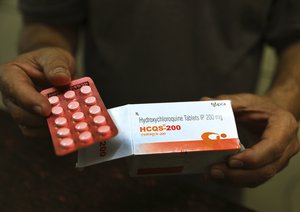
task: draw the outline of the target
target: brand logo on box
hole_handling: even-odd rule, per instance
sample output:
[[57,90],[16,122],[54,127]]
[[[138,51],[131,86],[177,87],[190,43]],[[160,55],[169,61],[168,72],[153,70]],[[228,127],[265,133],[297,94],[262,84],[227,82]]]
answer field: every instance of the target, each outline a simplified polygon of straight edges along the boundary
[[223,133],[219,134],[214,132],[206,132],[202,134],[201,137],[203,141],[217,141],[222,139],[220,138],[226,138],[227,136],[227,134]]
[[226,106],[226,103],[224,102],[211,102],[211,104],[213,107]]
[[150,126],[140,127],[140,132],[151,132],[166,131],[172,131],[181,130],[181,125],[159,125],[157,126]]

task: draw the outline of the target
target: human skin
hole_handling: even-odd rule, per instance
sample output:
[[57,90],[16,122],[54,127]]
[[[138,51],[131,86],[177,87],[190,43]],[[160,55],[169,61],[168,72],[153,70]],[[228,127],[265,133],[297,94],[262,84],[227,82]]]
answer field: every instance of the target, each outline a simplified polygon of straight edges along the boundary
[[[281,49],[279,56],[279,61],[275,80],[268,92],[262,96],[248,93],[231,95],[223,95],[213,98],[205,97],[201,100],[216,99],[231,99],[237,122],[251,133],[255,134],[257,139],[254,145],[242,152],[232,156],[224,163],[217,164],[211,167],[210,177],[219,182],[242,187],[254,187],[262,184],[286,167],[289,161],[299,150],[299,141],[297,136],[298,126],[298,119],[300,107],[300,44],[295,41]],[[78,26],[58,26],[35,23],[25,23],[20,38],[20,55],[11,61],[0,66],[0,86],[4,102],[8,111],[20,127],[24,135],[33,138],[48,137],[49,133],[47,129],[45,119],[50,113],[50,105],[47,99],[39,93],[38,89],[43,87],[64,85],[70,82],[75,71],[75,56],[78,30]]]
[[0,66],[0,87],[6,108],[20,128],[24,135],[31,139],[37,139],[46,138],[50,136],[45,119],[50,113],[51,108],[47,99],[39,93],[39,89],[54,86],[59,86],[68,84],[72,79],[72,77],[75,73],[75,61],[74,57],[76,50],[78,31],[77,26],[62,26],[48,25],[36,23],[24,23],[20,38],[19,50],[20,54],[18,57]]
[[255,144],[244,151],[229,158],[228,162],[213,166],[210,173],[211,177],[219,181],[238,186],[256,187],[271,178],[288,165],[290,159],[299,151],[298,124],[300,105],[300,41],[294,41],[281,48],[278,51],[278,63],[275,78],[269,90],[262,96],[250,94],[223,95],[213,99],[228,99],[232,101],[233,108],[238,124],[242,126],[255,135],[257,139]]

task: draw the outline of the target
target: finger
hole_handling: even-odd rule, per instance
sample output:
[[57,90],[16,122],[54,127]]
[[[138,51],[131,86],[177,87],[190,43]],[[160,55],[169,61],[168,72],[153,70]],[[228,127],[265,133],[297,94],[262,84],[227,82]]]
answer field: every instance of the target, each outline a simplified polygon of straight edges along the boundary
[[257,169],[232,169],[228,168],[225,164],[220,164],[215,166],[210,170],[210,174],[211,178],[219,182],[229,184],[234,186],[243,187],[255,187],[259,185],[264,183],[276,175],[276,173],[280,171],[283,167],[287,166],[287,164],[283,164],[281,168],[277,168],[279,159],[277,162]]
[[230,184],[236,186],[240,186],[255,187],[267,181],[279,172],[288,165],[290,158],[299,151],[299,142],[293,142],[287,149],[282,157],[275,161],[262,167],[255,169],[232,169],[228,167],[225,163],[215,165],[211,168],[210,173],[211,178],[220,182]]
[[221,100],[230,100],[233,110],[237,111],[238,110],[242,110],[246,108],[246,104],[248,108],[251,103],[252,106],[253,102],[252,100],[251,102],[251,94],[245,94],[241,93],[243,94],[225,95],[221,95],[213,98],[211,97],[202,97],[201,100],[204,101]]
[[35,114],[29,112],[21,108],[8,99],[6,98],[5,97],[4,102],[5,104],[7,109],[10,113],[15,122],[22,125],[30,127],[34,127],[47,126],[47,124],[46,119],[42,117]]
[[18,106],[36,114],[43,116],[48,116],[50,113],[51,107],[46,97],[39,93],[34,87],[33,83],[26,73],[19,67],[14,65],[5,66],[1,69],[0,80],[1,90],[5,98],[9,99],[14,102]]
[[243,93],[239,94],[229,95],[221,95],[213,99],[218,100],[230,100],[231,102],[232,107],[235,113],[236,112],[240,112],[252,110],[256,111],[260,111],[261,110],[257,108],[258,105],[260,109],[261,107],[261,103],[260,105],[258,101],[261,99],[257,98],[253,99],[254,95],[253,94]]
[[232,168],[243,167],[256,168],[261,167],[276,160],[281,157],[292,141],[297,143],[297,135],[298,123],[291,114],[283,111],[277,111],[277,115],[270,116],[267,126],[259,142],[253,146],[240,153],[233,156],[229,160],[229,166],[234,167]]
[[20,56],[20,57],[16,59],[17,60],[10,63],[6,66],[10,68],[9,66],[18,68],[18,69],[23,71],[29,76],[31,81],[36,85],[41,86],[49,86],[49,83],[46,78],[43,72],[41,71],[39,66],[32,62],[34,61],[30,60],[27,60],[29,59],[24,57],[24,58]]
[[225,164],[220,165],[216,166],[215,167],[211,169],[210,174],[212,179],[217,181],[217,182],[229,184],[233,186],[244,187],[255,187],[267,181],[271,178],[276,174],[276,172],[272,166],[268,166],[257,169],[228,169]]
[[202,101],[207,101],[214,100],[212,98],[208,97],[204,96],[206,97],[203,97],[199,100]]
[[229,100],[231,101],[231,105],[235,114],[235,117],[238,118],[238,121],[249,120],[249,119],[256,120],[264,120],[266,119],[268,114],[266,114],[266,112],[261,109],[254,107],[254,106],[258,104],[252,104],[256,102],[254,101],[253,100],[253,95],[251,94],[238,94],[234,95],[221,95],[215,98],[206,97],[202,97],[201,99],[202,101],[223,100]]
[[21,125],[19,125],[19,127],[23,135],[27,138],[31,140],[39,140],[43,139],[47,140],[51,138],[48,128],[45,127],[33,128],[27,126]]
[[229,165],[234,168],[245,167],[257,168],[269,163],[280,158],[291,140],[291,136],[297,136],[298,123],[293,116],[289,113],[281,110],[275,109],[271,106],[265,106],[265,102],[260,102],[265,99],[259,98],[254,99],[252,94],[239,94],[237,95],[223,95],[216,98],[219,99],[230,99],[234,109],[240,115],[237,115],[238,121],[245,121],[249,123],[253,123],[260,124],[267,123],[259,142],[255,145],[238,154],[237,154],[230,158]]
[[74,74],[75,64],[74,59],[70,53],[62,49],[58,48],[50,48],[52,49],[46,48],[48,49],[43,49],[39,51],[34,52],[34,59],[37,63],[42,69],[46,76],[46,77],[51,84],[55,86],[61,86],[69,84],[71,80],[71,76]]

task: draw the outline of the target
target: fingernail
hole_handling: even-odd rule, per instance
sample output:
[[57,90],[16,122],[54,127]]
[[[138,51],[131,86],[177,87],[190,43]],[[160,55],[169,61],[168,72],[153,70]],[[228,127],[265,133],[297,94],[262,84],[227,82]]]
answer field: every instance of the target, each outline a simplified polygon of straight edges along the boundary
[[234,159],[233,159],[229,161],[229,166],[233,168],[240,168],[244,166],[244,163],[242,161]]
[[52,70],[51,71],[51,75],[63,75],[68,76],[68,74],[66,73],[68,73],[65,68],[59,67],[57,68],[56,68]]
[[212,98],[208,97],[204,96],[206,97],[202,97],[201,100],[204,101],[212,100]]
[[219,169],[213,169],[212,168],[211,173],[212,178],[217,179],[223,179],[225,176],[223,171]]
[[59,67],[51,71],[50,74],[51,77],[50,78],[51,83],[56,86],[62,86],[68,84],[70,82],[71,78],[69,71],[68,72],[65,68]]
[[39,106],[34,106],[33,109],[36,113],[40,115],[44,115],[41,107]]

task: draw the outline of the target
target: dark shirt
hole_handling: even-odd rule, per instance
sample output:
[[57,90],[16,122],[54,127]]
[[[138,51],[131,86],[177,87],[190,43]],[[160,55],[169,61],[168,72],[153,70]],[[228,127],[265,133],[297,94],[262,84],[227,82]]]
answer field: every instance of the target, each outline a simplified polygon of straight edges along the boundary
[[[108,108],[131,103],[197,100],[204,96],[212,96],[242,92],[254,92],[258,78],[263,47],[267,44],[277,47],[298,37],[300,32],[300,0],[230,0],[226,1],[212,0],[128,0],[22,0],[19,4],[24,20],[29,21],[65,25],[71,24],[80,26],[83,30],[85,39],[85,72],[94,79],[105,103]],[[143,184],[141,191],[147,192],[146,188],[165,186],[169,187],[167,182],[171,180],[175,188],[185,188],[189,191],[199,188],[213,190],[220,195],[227,196],[233,193],[220,191],[220,187],[201,181],[199,175],[187,176],[178,176],[170,178],[129,178],[126,174],[126,169],[123,161],[115,161],[94,168],[100,173],[104,173],[108,176],[121,176],[120,179],[114,177],[102,184],[101,179],[93,181],[91,174],[88,179],[99,188],[102,203],[108,200],[113,204],[118,202],[121,197],[125,202],[136,201],[140,194],[132,192],[133,188]],[[104,196],[109,191],[119,197],[115,199]],[[103,168],[107,167],[112,170],[107,172]],[[157,194],[153,192],[154,202]],[[90,186],[83,183],[82,187]]]
[[300,26],[300,2],[295,0],[245,0],[241,1],[231,0],[227,1],[211,0],[155,0],[151,1],[145,0],[124,1],[120,0],[45,0],[41,1],[27,0],[22,0],[19,5],[25,20],[61,24],[80,24],[85,32],[85,69],[87,74],[94,78],[107,106],[110,107],[132,103],[197,100],[204,96],[212,96],[242,92],[253,92],[258,78],[263,47],[266,43],[277,46],[299,34]]

